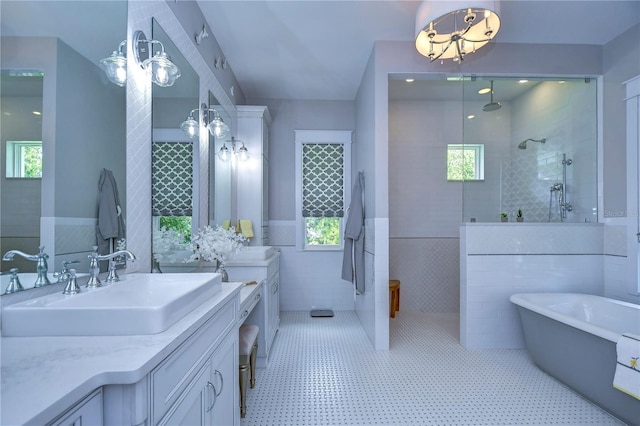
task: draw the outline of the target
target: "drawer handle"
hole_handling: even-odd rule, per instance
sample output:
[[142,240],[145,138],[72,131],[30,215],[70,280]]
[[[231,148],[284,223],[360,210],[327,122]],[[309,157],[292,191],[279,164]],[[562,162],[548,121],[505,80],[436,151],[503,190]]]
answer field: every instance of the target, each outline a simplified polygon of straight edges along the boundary
[[255,300],[259,300],[261,297],[262,296],[258,293],[257,295],[256,293]]
[[248,316],[248,310],[245,310],[242,315],[242,318],[244,318]]
[[224,381],[223,376],[221,372],[217,370],[215,370],[215,375],[220,377],[220,390],[216,393],[216,397],[217,397],[222,393],[224,386]]
[[210,405],[206,410],[208,412],[212,410],[216,403],[217,398],[218,394],[216,391],[215,387],[211,382],[207,382],[207,388],[213,390],[212,395],[213,393],[213,399]]

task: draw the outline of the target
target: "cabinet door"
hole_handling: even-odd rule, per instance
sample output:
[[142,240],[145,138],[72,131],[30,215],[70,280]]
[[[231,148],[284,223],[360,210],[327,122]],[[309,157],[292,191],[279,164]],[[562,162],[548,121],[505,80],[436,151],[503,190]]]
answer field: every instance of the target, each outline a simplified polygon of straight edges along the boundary
[[160,421],[159,425],[190,425],[194,426],[201,425],[212,425],[212,413],[215,400],[215,390],[211,380],[211,367],[208,362],[197,375],[185,391],[163,419]]
[[71,408],[69,412],[62,415],[64,416],[49,424],[53,426],[84,426],[88,425],[95,426],[99,426],[103,425],[103,413],[102,409],[103,405],[103,401],[101,389],[99,389]]
[[212,420],[214,425],[222,425],[227,426],[240,424],[239,399],[239,382],[238,361],[239,357],[237,340],[237,330],[235,336],[229,336],[221,346],[211,358],[212,382],[216,392],[216,398],[212,410]]

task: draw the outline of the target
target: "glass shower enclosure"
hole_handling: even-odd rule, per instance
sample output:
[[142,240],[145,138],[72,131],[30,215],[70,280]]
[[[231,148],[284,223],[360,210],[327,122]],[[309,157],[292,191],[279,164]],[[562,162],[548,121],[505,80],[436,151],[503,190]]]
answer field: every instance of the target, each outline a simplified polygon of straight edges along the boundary
[[458,179],[463,181],[463,222],[490,222],[505,221],[586,223],[598,221],[597,174],[597,86],[595,79],[586,78],[572,79],[494,77],[466,76],[460,78],[463,89],[463,144],[456,146],[448,145],[450,166],[456,155],[463,157],[459,162],[462,171]]

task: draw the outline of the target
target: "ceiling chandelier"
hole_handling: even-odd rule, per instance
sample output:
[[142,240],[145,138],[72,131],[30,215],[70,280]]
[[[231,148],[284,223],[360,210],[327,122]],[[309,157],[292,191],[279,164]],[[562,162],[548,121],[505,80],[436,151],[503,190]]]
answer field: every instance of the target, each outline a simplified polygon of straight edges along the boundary
[[[429,58],[432,62],[438,60],[451,59],[456,62],[462,62],[466,54],[474,52],[488,43],[496,35],[500,28],[499,7],[499,1],[487,1],[471,0],[466,2],[456,1],[426,1],[421,4],[416,15],[416,48],[419,53]],[[452,7],[458,7],[452,11]]]

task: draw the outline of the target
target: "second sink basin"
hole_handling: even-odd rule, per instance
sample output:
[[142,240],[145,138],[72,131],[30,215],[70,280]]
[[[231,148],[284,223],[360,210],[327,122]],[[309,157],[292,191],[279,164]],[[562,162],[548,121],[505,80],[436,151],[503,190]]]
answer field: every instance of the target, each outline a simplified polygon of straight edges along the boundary
[[188,313],[221,290],[221,275],[216,273],[152,274],[127,274],[125,280],[92,290],[86,290],[83,286],[81,293],[69,297],[60,293],[47,295],[4,307],[2,314],[2,333],[3,337],[18,336],[63,336],[136,335],[157,334],[169,328]]
[[243,247],[236,253],[235,253],[230,260],[235,261],[265,260],[272,256],[275,252],[274,248],[270,246],[247,246]]

